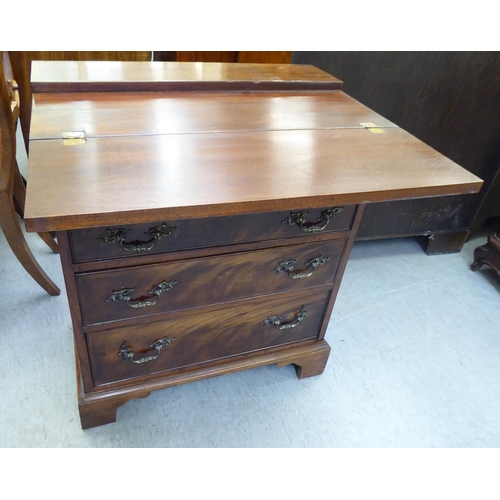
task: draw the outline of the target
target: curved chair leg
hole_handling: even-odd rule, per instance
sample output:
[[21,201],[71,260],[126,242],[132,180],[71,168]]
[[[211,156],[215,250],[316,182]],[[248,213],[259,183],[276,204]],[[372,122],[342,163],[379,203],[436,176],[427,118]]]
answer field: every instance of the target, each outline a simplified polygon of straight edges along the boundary
[[36,282],[51,295],[55,296],[60,294],[60,290],[46,274],[37,262],[28,246],[18,220],[12,199],[8,199],[7,204],[10,209],[0,214],[0,223],[7,241],[19,261]]
[[[18,165],[16,160],[14,174],[13,192],[14,202],[14,206],[17,212],[22,219],[24,216],[24,210],[26,194],[26,183],[20,172]],[[55,254],[59,253],[58,246],[53,236],[49,233],[38,233],[42,239],[49,247]]]
[[13,176],[14,176],[13,189],[14,205],[19,216],[22,218],[24,217],[24,210],[26,194],[26,186],[24,182],[24,179],[21,174],[16,159],[15,166]]
[[53,237],[52,237],[50,233],[46,232],[42,232],[44,233],[38,233],[38,234],[42,240],[46,243],[53,252],[57,254],[59,253],[59,249],[57,244]]

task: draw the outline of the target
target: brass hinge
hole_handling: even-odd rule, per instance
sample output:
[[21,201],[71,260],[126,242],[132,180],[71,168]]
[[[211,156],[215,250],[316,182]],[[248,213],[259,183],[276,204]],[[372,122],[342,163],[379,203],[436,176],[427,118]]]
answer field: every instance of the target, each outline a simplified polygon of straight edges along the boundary
[[366,123],[360,123],[363,127],[373,133],[385,133],[385,129],[384,131],[383,129],[378,127],[376,124],[368,122],[364,122]]
[[62,135],[62,139],[63,145],[69,146],[80,145],[84,145],[86,144],[86,140],[85,133],[83,132],[63,132]]

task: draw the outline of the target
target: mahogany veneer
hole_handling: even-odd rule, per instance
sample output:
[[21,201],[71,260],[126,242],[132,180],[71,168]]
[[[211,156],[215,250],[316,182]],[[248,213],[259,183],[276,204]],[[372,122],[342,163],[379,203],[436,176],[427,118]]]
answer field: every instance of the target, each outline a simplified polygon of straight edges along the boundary
[[[153,390],[269,364],[296,364],[299,378],[317,375],[323,372],[331,350],[324,338],[343,273],[367,202],[477,192],[482,181],[342,92],[340,81],[312,67],[293,66],[169,63],[65,63],[35,62],[32,70],[34,101],[31,133],[26,227],[30,230],[57,231],[75,336],[80,414],[83,429],[115,421],[117,408],[132,398],[145,397]],[[64,132],[84,132],[80,145],[64,145]]]

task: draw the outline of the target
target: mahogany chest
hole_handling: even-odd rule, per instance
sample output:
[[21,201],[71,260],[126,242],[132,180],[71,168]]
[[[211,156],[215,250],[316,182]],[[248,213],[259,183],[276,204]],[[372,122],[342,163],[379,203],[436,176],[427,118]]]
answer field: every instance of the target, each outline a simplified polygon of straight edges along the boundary
[[115,421],[117,408],[132,398],[145,397],[153,390],[269,364],[296,365],[299,378],[322,374],[330,352],[325,333],[349,254],[366,204],[376,201],[477,192],[482,181],[342,92],[342,82],[311,66],[177,63],[34,62],[32,74],[33,110],[31,125],[28,194],[25,214],[28,231],[57,231],[75,338],[80,415],[83,429]]

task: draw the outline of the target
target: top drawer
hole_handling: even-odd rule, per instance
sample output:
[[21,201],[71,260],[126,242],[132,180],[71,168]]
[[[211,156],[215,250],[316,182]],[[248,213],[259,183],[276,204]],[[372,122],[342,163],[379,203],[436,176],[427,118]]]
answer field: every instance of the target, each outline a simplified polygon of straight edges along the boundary
[[356,209],[355,205],[340,207],[326,207],[322,209],[272,212],[208,218],[161,221],[154,223],[125,226],[113,226],[69,231],[73,261],[76,263],[99,260],[129,257],[140,254],[153,254],[223,245],[315,234],[319,232],[325,233],[351,229]]

